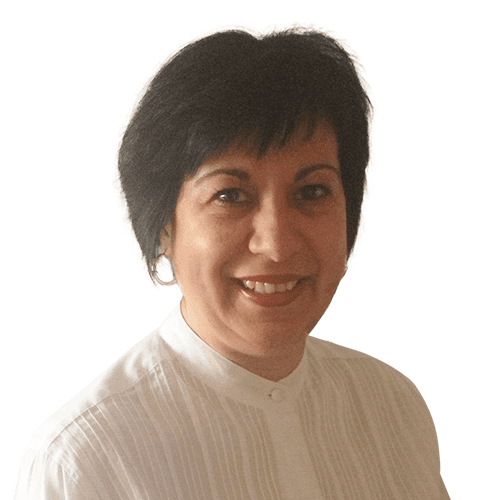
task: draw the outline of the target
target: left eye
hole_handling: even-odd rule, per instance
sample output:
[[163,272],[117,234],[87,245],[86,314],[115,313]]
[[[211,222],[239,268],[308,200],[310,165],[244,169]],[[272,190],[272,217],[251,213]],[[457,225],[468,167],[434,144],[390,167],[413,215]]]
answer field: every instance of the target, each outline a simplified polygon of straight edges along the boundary
[[215,194],[215,198],[220,202],[225,203],[241,203],[246,201],[244,194],[240,189],[234,188],[226,189],[219,191]]
[[299,189],[298,196],[301,201],[313,201],[321,199],[327,197],[331,193],[330,189],[323,185],[309,185]]

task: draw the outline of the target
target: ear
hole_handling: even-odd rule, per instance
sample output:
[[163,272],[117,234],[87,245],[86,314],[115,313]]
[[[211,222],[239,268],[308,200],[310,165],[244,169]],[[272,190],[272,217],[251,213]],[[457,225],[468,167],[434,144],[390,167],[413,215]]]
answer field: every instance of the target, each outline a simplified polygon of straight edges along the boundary
[[164,256],[168,259],[172,258],[173,254],[172,226],[169,222],[161,232],[160,237],[160,247],[159,254]]

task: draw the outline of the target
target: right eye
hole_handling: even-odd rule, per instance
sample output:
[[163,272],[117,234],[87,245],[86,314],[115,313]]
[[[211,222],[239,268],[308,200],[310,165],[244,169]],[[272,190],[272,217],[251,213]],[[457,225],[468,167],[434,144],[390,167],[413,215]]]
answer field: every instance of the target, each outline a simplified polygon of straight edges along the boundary
[[216,192],[215,195],[216,200],[220,203],[227,204],[238,204],[247,201],[243,191],[237,188],[231,188],[222,190]]

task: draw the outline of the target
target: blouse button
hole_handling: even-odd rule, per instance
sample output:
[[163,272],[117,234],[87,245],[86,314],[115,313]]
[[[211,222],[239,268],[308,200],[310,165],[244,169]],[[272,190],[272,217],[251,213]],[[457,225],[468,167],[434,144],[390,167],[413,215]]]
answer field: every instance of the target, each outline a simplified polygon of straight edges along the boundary
[[281,389],[277,388],[272,390],[271,395],[272,400],[276,402],[280,402],[284,400],[286,396],[284,391]]

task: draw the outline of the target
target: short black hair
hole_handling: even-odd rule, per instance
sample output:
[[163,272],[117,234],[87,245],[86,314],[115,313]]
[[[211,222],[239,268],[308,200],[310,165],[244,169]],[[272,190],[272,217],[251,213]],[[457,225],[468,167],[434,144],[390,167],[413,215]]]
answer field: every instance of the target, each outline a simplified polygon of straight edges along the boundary
[[322,32],[295,28],[257,37],[240,29],[218,32],[187,45],[171,58],[153,78],[138,105],[124,134],[119,152],[118,167],[131,222],[152,279],[160,283],[156,269],[161,232],[168,222],[174,223],[175,208],[181,187],[186,176],[194,174],[210,154],[220,153],[239,137],[251,135],[259,156],[264,155],[271,145],[283,146],[306,116],[311,135],[317,119],[327,119],[337,134],[342,181],[346,200],[348,256],[352,252],[358,231],[366,179],[365,172],[369,157],[369,124],[371,104],[358,75],[353,59],[337,40]]

